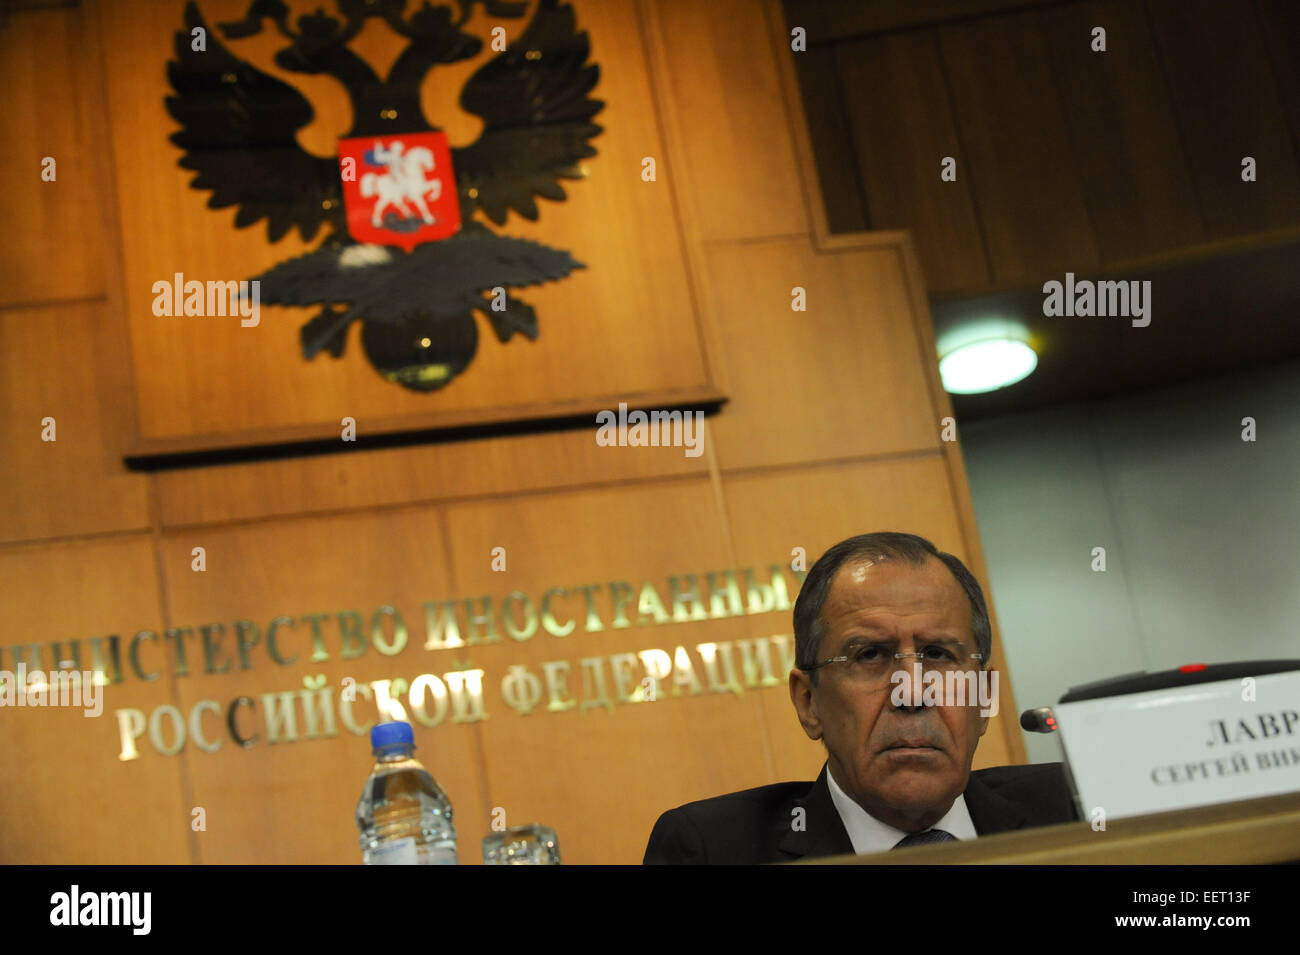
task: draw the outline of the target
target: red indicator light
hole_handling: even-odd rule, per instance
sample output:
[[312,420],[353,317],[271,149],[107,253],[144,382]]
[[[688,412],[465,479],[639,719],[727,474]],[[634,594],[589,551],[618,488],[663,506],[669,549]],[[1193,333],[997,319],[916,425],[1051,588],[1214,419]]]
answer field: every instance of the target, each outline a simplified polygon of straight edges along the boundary
[[1202,671],[1207,669],[1207,665],[1202,663],[1196,664],[1189,664],[1181,666],[1178,669],[1182,672],[1188,673]]

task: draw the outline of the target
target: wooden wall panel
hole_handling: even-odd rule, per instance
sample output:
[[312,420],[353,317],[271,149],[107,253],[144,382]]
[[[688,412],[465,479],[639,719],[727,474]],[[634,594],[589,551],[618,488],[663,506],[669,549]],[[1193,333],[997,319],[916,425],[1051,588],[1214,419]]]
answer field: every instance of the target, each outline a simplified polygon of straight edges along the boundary
[[[141,765],[179,761],[192,779],[193,798],[208,809],[209,828],[198,836],[198,861],[207,864],[358,864],[360,857],[353,814],[372,763],[368,735],[357,736],[338,723],[338,738],[269,744],[260,695],[302,690],[304,677],[321,675],[336,693],[347,676],[359,682],[444,672],[423,648],[423,601],[454,597],[439,517],[433,509],[405,509],[385,512],[177,532],[164,536],[162,559],[171,605],[170,625],[196,628],[186,640],[190,675],[176,680],[184,713],[203,698],[219,702],[223,719],[206,717],[210,738],[224,740],[216,753],[203,753],[190,746],[178,757],[166,758],[151,750],[142,753]],[[476,726],[447,722],[431,729],[415,723],[417,754],[452,797],[457,828],[462,834],[461,860],[473,862],[477,853],[467,851],[476,832],[486,831]],[[278,631],[280,653],[298,658],[288,667],[275,664],[264,649],[267,626],[274,616],[357,611],[369,636],[372,612],[386,603],[402,613],[410,632],[410,644],[394,657],[383,656],[371,645],[356,660],[343,659],[337,619],[321,622],[328,660],[313,663],[311,632],[306,621]],[[208,623],[224,623],[223,653],[230,661],[230,672],[206,674],[197,627]],[[238,719],[245,732],[261,733],[254,745],[242,750],[231,740],[222,722],[229,702],[242,694],[258,700],[258,716],[245,707]],[[254,620],[261,629],[264,644],[250,654],[251,669],[241,672],[235,651],[234,620]],[[191,548],[206,547],[207,571],[191,571]],[[358,720],[374,720],[375,705],[358,696],[355,708]],[[165,653],[149,657],[175,666],[170,642]]]
[[[714,426],[720,466],[729,469],[931,449],[938,444],[938,425],[922,364],[936,359],[920,351],[897,250],[893,245],[818,254],[807,240],[791,239],[763,243],[711,244],[705,248],[709,287],[724,346],[734,397]],[[807,312],[792,311],[792,288],[806,288]]]
[[[0,194],[0,220],[7,224],[0,237],[0,305],[83,298],[104,294],[104,279],[100,251],[106,238],[103,223],[106,199],[98,187],[96,163],[102,148],[92,136],[91,110],[96,107],[93,59],[87,56],[88,38],[83,34],[79,13],[68,8],[11,13],[0,31],[0,87],[6,91],[2,129],[6,148],[0,151],[0,181],[7,186]],[[42,179],[43,159],[54,158],[56,179],[50,183]]]
[[[795,136],[801,166],[822,170],[828,207],[811,209],[819,241],[864,217],[870,226],[913,229],[931,294],[949,300],[1013,287],[1038,288],[1046,278],[1110,265],[1130,270],[1174,258],[1188,262],[1286,241],[1300,220],[1300,73],[1294,65],[1300,14],[1293,3],[1265,0],[1248,3],[1094,0],[1043,0],[1035,4],[972,0],[866,5],[785,2],[786,19],[809,28],[810,52],[793,55],[801,84],[789,99],[800,102],[816,147],[815,157]],[[933,190],[930,167],[939,148],[959,158],[959,182]],[[970,192],[972,211],[937,209],[934,203]],[[1258,181],[1241,183],[1241,158],[1257,152]],[[813,64],[828,51],[838,59],[833,77],[821,76]],[[1107,30],[1107,50],[1092,50],[1097,26]],[[991,267],[981,275],[976,247],[983,244]],[[845,168],[859,167],[862,197]]]
[[205,523],[309,512],[362,508],[492,494],[502,495],[579,484],[636,480],[652,477],[703,473],[706,458],[685,456],[683,447],[608,448],[597,445],[594,419],[592,425],[567,431],[338,454],[161,472],[156,477],[162,526]]
[[[0,350],[6,366],[0,377],[0,480],[0,542],[148,527],[147,477],[126,471],[121,462],[126,432],[121,396],[129,384],[128,372],[115,358],[121,354],[103,301],[0,310]],[[57,441],[42,441],[42,419],[54,417]]]
[[[1205,241],[1185,154],[1143,6],[1116,0],[1051,7],[1042,13],[1043,35],[1049,44],[1052,75],[1069,137],[1070,150],[1079,172],[1101,259],[1110,263],[1148,256],[1153,250],[1184,247]],[[1107,32],[1107,53],[1092,51],[1091,30],[1103,25]]]
[[[1187,144],[1192,174],[1207,235],[1216,239],[1291,225],[1300,219],[1300,174],[1261,28],[1251,4],[1222,4],[1207,0],[1172,2],[1149,0],[1147,5],[1180,127]],[[1244,156],[1253,156],[1257,163],[1257,182],[1242,182],[1240,165]]]
[[1084,271],[1098,261],[1098,252],[1052,79],[1049,51],[1034,12],[941,27],[939,37],[963,144],[970,161],[966,173],[973,183],[996,283],[1023,280],[1057,272],[1063,262],[1074,271]]
[[[191,807],[181,765],[177,760],[145,759],[121,762],[116,708],[128,706],[151,712],[156,705],[175,702],[175,683],[165,678],[151,684],[111,684],[101,689],[102,713],[97,717],[86,717],[81,709],[62,707],[0,708],[0,863],[83,865],[122,864],[183,864],[193,861],[189,843]],[[152,542],[148,535],[130,535],[101,540],[0,548],[0,580],[4,581],[0,669],[15,671],[14,645],[68,640],[63,653],[72,655],[71,641],[80,641],[81,668],[92,666],[90,638],[116,634],[128,640],[138,629],[156,628],[162,617]],[[48,648],[41,653],[41,666],[48,670],[54,652]]]
[[[749,620],[762,620],[779,633],[788,614],[638,626],[634,605],[628,629],[613,629],[609,594],[604,588],[595,595],[606,630],[584,633],[582,597],[572,594],[557,606],[579,621],[573,633],[560,639],[540,631],[523,644],[504,637],[499,644],[473,648],[472,660],[496,676],[488,682],[490,719],[482,724],[490,804],[505,808],[509,823],[541,822],[556,827],[566,860],[581,863],[633,863],[641,860],[652,825],[661,812],[687,801],[773,781],[769,741],[758,717],[762,699],[779,694],[776,688],[721,694],[705,690],[704,695],[672,698],[668,680],[661,684],[659,701],[554,713],[539,710],[522,717],[500,703],[500,678],[509,664],[524,663],[538,673],[543,660],[571,660],[572,697],[587,698],[579,659],[660,648],[672,655],[680,644],[694,657],[696,643],[732,640],[743,633]],[[460,592],[500,594],[515,589],[535,595],[548,588],[626,579],[638,592],[647,579],[668,602],[668,575],[699,574],[734,567],[714,488],[706,480],[690,480],[450,507],[447,520]],[[506,548],[507,573],[493,573],[488,562],[491,547]],[[766,555],[761,565],[780,560],[780,553]]]
[[702,239],[737,239],[808,232],[810,225],[791,139],[792,129],[776,74],[773,34],[779,15],[772,7],[741,0],[715,0],[706,5],[687,0],[642,0],[643,19],[663,90],[668,94],[663,103],[667,134],[681,172],[668,168],[668,179],[680,188],[687,232]]
[[[852,94],[846,107],[847,127],[868,198],[872,229],[912,229],[929,289],[942,290],[984,286],[989,280],[989,270],[973,200],[971,166],[961,144],[935,36],[930,30],[849,41],[835,46],[835,60],[842,83]],[[956,159],[957,181],[940,180],[942,158]]]
[[[738,561],[744,565],[777,554],[790,561],[794,547],[805,548],[809,565],[831,545],[849,536],[875,531],[896,530],[916,533],[931,540],[940,549],[957,555],[980,576],[986,595],[991,600],[987,579],[972,558],[978,557],[967,544],[943,457],[936,454],[890,460],[842,463],[788,471],[723,477],[723,490]],[[787,692],[762,695],[777,779],[813,779],[825,758],[824,746],[809,741],[799,724]],[[999,639],[994,631],[994,661],[1000,671],[1000,714],[993,718],[975,753],[975,769],[1016,761],[1019,742],[1018,715]],[[747,618],[753,636],[793,632],[791,620],[771,620]]]
[[[543,200],[538,224],[512,217],[502,232],[564,249],[588,266],[562,281],[524,290],[522,297],[539,311],[540,339],[499,342],[480,319],[478,356],[450,386],[434,394],[416,394],[381,379],[360,353],[359,331],[353,330],[343,359],[301,357],[298,328],[313,310],[266,307],[258,327],[240,328],[237,319],[154,317],[152,284],[177,272],[196,278],[243,279],[314,246],[291,237],[269,246],[262,226],[233,230],[234,211],[206,209],[207,194],[187,187],[192,175],[176,166],[181,154],[166,138],[177,127],[164,110],[165,67],[180,14],[170,23],[139,4],[99,10],[104,33],[118,182],[153,182],[153,189],[122,192],[127,309],[137,378],[141,437],[167,449],[202,438],[216,444],[231,443],[263,430],[330,436],[343,416],[354,417],[363,431],[391,420],[409,428],[426,419],[437,424],[518,418],[544,407],[571,413],[628,395],[685,401],[712,392],[671,188],[640,180],[640,158],[664,153],[633,1],[577,4],[578,23],[596,36],[591,55],[602,71],[594,95],[610,104],[596,119],[606,130],[593,141],[600,154],[583,162],[587,178],[563,185],[570,198],[558,204]],[[346,108],[326,97],[315,125],[338,135],[347,129]],[[247,7],[241,0],[212,0],[201,5],[210,20],[237,19]],[[254,63],[295,84],[300,80],[249,52]],[[251,49],[268,56],[281,44],[263,35]],[[391,57],[401,41],[389,32],[383,48]],[[452,100],[459,87],[446,82],[441,95]],[[483,17],[470,24],[472,31],[487,27]],[[517,30],[520,21],[500,21]]]
[[1256,4],[1264,38],[1269,50],[1271,66],[1282,108],[1285,113],[1294,154],[1300,160],[1300,63],[1295,53],[1300,47],[1300,7],[1288,0],[1259,0]]
[[[821,44],[793,58],[803,96],[802,102],[804,118],[813,142],[827,143],[839,138],[847,124],[841,87],[833,47]],[[827,149],[818,150],[811,160],[815,164],[821,193],[829,198],[825,210],[829,231],[835,233],[863,231],[871,227],[864,190],[852,154],[848,149]]]
[[909,0],[897,3],[887,2],[864,3],[859,0],[786,0],[788,7],[798,22],[807,28],[810,35],[820,39],[847,39],[865,34],[916,29],[948,21],[995,15],[1006,10],[1017,10],[1061,2],[1061,0]]

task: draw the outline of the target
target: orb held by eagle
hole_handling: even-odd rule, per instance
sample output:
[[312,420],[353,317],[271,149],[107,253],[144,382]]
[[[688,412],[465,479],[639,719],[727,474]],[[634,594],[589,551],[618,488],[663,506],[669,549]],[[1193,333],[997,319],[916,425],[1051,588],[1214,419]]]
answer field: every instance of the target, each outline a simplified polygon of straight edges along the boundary
[[472,312],[467,311],[457,316],[436,320],[428,313],[412,313],[403,317],[395,324],[372,322],[363,323],[361,338],[366,355],[373,366],[386,378],[412,390],[428,392],[442,388],[467,367],[478,349],[478,329]]

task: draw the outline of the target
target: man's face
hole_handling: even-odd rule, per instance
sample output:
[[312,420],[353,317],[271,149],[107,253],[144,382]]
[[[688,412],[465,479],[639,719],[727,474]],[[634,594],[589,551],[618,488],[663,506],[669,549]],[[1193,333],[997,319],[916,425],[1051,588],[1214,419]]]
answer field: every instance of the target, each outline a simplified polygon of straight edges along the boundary
[[[856,679],[849,664],[835,663],[820,669],[816,688],[807,673],[796,670],[790,676],[790,692],[801,723],[811,739],[825,739],[830,768],[842,789],[875,818],[907,832],[934,826],[965,788],[976,746],[989,721],[979,715],[980,706],[894,706],[892,682],[873,688]],[[880,562],[860,559],[846,561],[837,572],[822,608],[823,631],[816,661],[842,655],[854,641],[880,644],[897,651],[922,650],[933,641],[956,639],[968,653],[976,650],[971,630],[971,604],[947,567],[934,558],[919,566],[897,558]],[[911,671],[913,660],[902,660],[899,665]]]

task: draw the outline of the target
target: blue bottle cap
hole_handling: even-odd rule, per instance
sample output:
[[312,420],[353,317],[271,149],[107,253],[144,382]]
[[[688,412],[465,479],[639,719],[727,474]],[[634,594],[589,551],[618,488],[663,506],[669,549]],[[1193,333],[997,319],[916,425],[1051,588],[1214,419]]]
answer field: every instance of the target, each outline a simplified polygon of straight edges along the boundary
[[389,721],[376,724],[371,730],[370,737],[373,750],[377,751],[385,747],[398,744],[407,745],[414,745],[413,727],[406,721]]

